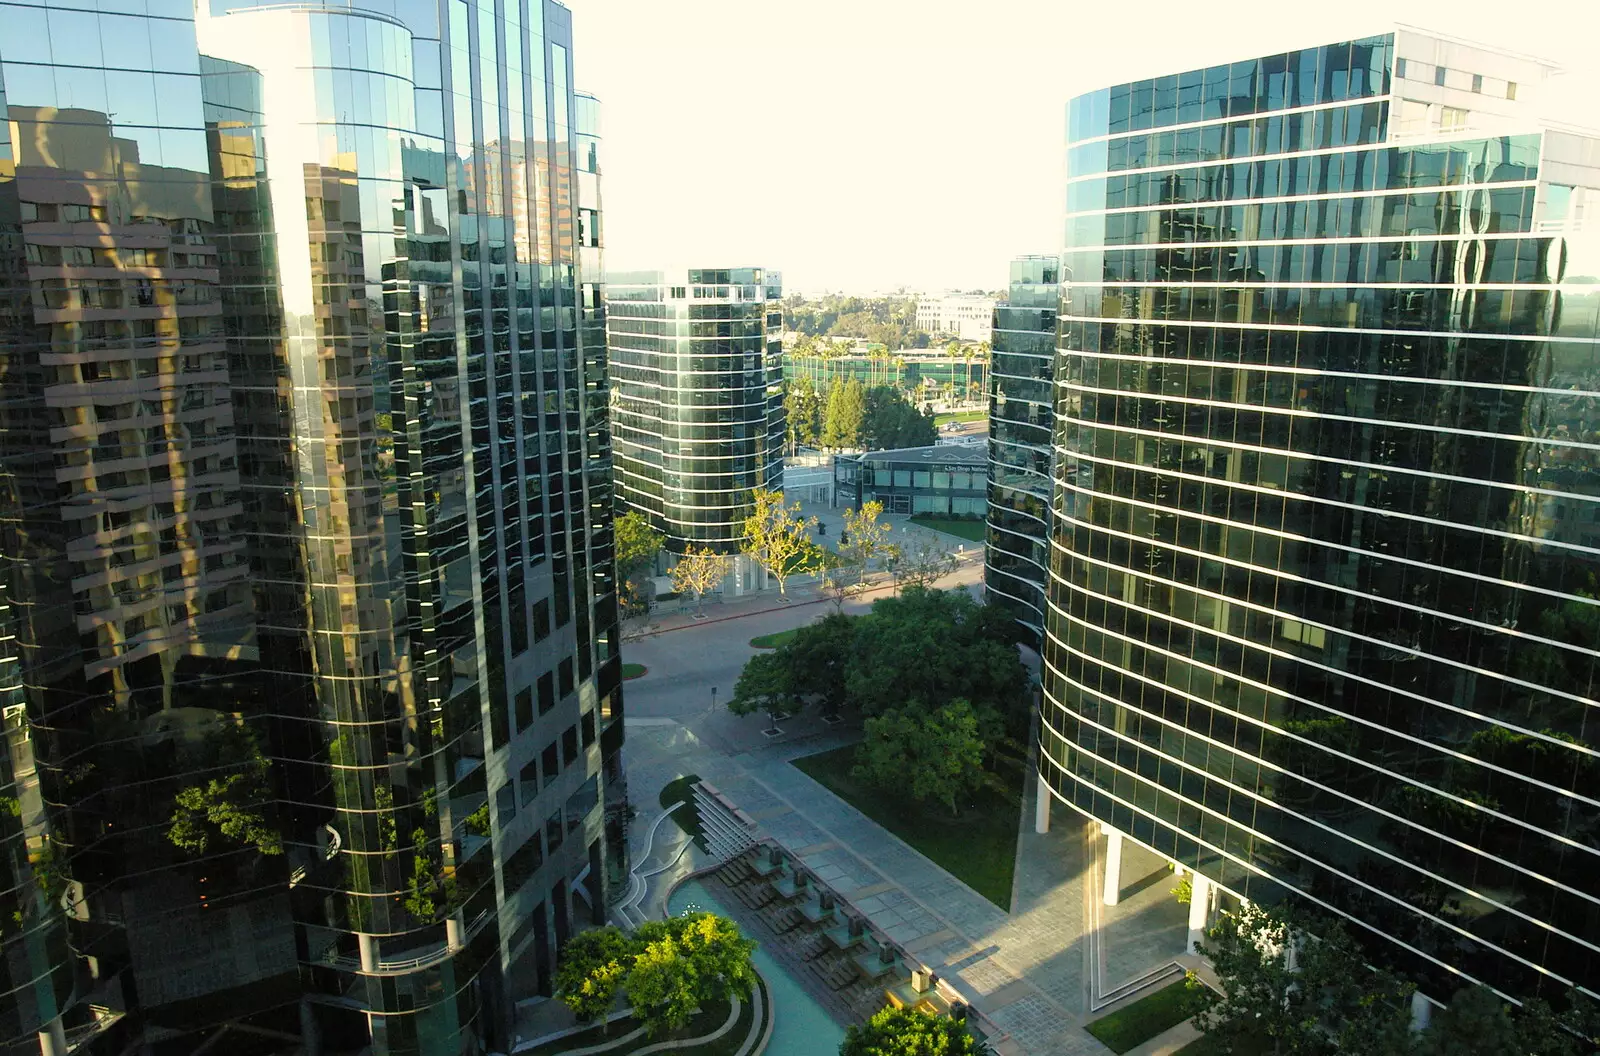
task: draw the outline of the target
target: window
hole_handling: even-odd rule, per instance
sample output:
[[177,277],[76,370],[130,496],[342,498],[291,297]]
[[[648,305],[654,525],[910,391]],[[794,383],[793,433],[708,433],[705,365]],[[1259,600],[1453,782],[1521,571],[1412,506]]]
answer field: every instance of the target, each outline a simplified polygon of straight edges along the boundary
[[1444,132],[1464,130],[1468,125],[1469,111],[1464,109],[1446,106],[1441,108],[1440,130]]
[[1475,93],[1481,93],[1483,88],[1483,75],[1472,75],[1471,90]]
[[561,696],[565,697],[575,690],[573,661],[570,657],[561,661],[559,665],[559,683]]
[[563,732],[562,743],[564,765],[570,765],[577,760],[579,752],[579,733],[577,725],[573,725]]
[[544,748],[541,754],[542,785],[547,787],[555,781],[560,769],[560,764],[557,743],[553,741]]
[[1517,86],[1516,82],[1507,82],[1506,95],[1507,100],[1516,100],[1517,96]]
[[515,700],[515,722],[518,733],[527,727],[533,722],[533,692],[531,688],[523,688],[516,693]]
[[1446,68],[1442,66],[1436,66],[1435,73],[1434,82],[1436,86],[1444,86],[1446,82]]
[[547,672],[539,677],[538,684],[539,714],[543,715],[553,709],[556,703],[555,685],[553,675]]
[[519,775],[520,791],[519,798],[522,806],[526,806],[536,798],[539,790],[537,767],[537,761],[530,761],[521,768]]
[[1394,75],[1396,79],[1404,79],[1406,76],[1407,60],[1404,58],[1397,58],[1395,66]]

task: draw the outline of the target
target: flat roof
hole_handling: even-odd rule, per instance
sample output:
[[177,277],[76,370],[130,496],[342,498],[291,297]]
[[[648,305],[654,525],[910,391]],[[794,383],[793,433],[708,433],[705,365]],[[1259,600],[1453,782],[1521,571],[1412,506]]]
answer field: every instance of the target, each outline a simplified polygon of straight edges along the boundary
[[900,462],[941,463],[957,463],[977,465],[986,464],[988,459],[987,445],[975,444],[951,444],[912,448],[871,451],[852,457],[861,460],[876,460]]

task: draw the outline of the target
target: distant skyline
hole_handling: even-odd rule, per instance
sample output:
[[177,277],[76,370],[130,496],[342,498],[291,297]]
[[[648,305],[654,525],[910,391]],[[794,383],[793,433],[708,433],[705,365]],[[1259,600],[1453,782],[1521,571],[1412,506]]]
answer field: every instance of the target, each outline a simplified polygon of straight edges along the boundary
[[607,265],[618,270],[679,262],[705,266],[764,265],[782,270],[786,290],[1002,289],[1011,256],[1059,250],[1065,103],[1072,95],[1140,77],[1382,32],[1398,21],[1551,59],[1565,67],[1563,99],[1550,116],[1575,123],[1600,124],[1592,106],[1600,92],[1591,45],[1600,20],[1581,0],[1532,0],[1514,5],[1478,0],[1345,0],[1313,16],[1275,4],[1236,4],[1223,10],[1161,0],[1136,5],[992,0],[983,4],[870,0],[663,3],[658,0],[566,0],[574,14],[575,85],[600,97]]

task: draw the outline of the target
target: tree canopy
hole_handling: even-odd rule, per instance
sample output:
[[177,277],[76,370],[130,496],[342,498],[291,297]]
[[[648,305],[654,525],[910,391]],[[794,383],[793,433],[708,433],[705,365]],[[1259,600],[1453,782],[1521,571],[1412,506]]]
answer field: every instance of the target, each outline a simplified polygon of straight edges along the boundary
[[937,429],[932,415],[921,412],[901,393],[892,387],[879,385],[866,391],[862,428],[862,446],[870,450],[884,450],[934,445],[937,439]]
[[787,439],[791,454],[801,446],[815,447],[819,443],[822,429],[823,395],[807,375],[799,375],[789,380],[786,387],[785,404]]
[[644,515],[635,510],[614,519],[615,550],[619,577],[625,579],[646,568],[660,551],[664,543],[664,535],[654,529]]
[[948,1017],[931,1015],[911,1008],[884,1008],[865,1024],[851,1025],[839,1050],[840,1056],[969,1056],[978,1052],[975,1041],[965,1025]]
[[854,775],[888,792],[908,794],[915,802],[935,801],[957,814],[963,799],[983,783],[984,741],[980,734],[978,716],[966,700],[956,700],[930,711],[917,707],[914,703],[865,720],[865,737],[855,757]]
[[799,629],[794,638],[748,662],[749,692],[734,710],[765,710],[775,697],[787,715],[813,701],[831,712],[851,706],[870,719],[913,702],[920,708],[933,710],[959,699],[969,703],[984,732],[1022,737],[1029,721],[1028,678],[1012,638],[1012,624],[1003,612],[977,604],[967,592],[908,587],[899,597],[877,599],[868,614],[856,617],[837,614]]
[[915,327],[916,299],[912,296],[865,298],[836,295],[827,295],[815,301],[807,301],[797,296],[787,299],[784,306],[784,325],[806,337],[826,337],[858,339],[881,344],[891,350],[929,347],[929,335]]
[[698,913],[645,923],[629,936],[612,926],[576,934],[562,946],[556,976],[556,994],[583,1022],[605,1016],[620,988],[633,1007],[633,1017],[652,1036],[685,1026],[696,1009],[711,1000],[735,997],[748,1001],[757,979],[750,958],[758,944],[744,938],[734,922],[713,914]]
[[822,424],[821,443],[829,448],[855,448],[861,446],[866,408],[866,390],[861,381],[853,377],[838,381],[830,387]]

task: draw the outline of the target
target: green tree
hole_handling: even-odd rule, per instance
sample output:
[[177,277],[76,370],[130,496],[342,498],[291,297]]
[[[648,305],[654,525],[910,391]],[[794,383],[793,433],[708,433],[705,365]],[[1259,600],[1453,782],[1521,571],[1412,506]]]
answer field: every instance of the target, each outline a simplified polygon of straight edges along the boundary
[[654,1037],[665,1031],[676,1030],[686,1025],[699,1004],[691,965],[672,936],[664,935],[658,939],[644,943],[636,953],[626,977],[625,985],[635,1021],[645,1027],[648,1035]]
[[1195,1025],[1204,1033],[1222,1043],[1224,1050],[1258,1037],[1267,1038],[1274,1054],[1324,1052],[1324,1039],[1318,1027],[1316,1011],[1309,1006],[1313,995],[1291,964],[1289,951],[1294,937],[1288,920],[1251,902],[1235,913],[1222,914],[1204,941],[1196,945],[1200,954],[1212,963],[1226,994],[1195,1017]]
[[647,568],[663,547],[665,536],[651,527],[647,517],[635,510],[614,519],[615,550],[618,574],[623,578],[627,578]]
[[555,979],[556,996],[571,1010],[580,1022],[589,1022],[608,1013],[633,961],[634,945],[620,929],[610,926],[578,933],[572,937],[561,947]]
[[778,650],[753,656],[746,664],[739,676],[732,696],[726,706],[733,714],[742,716],[765,710],[773,723],[797,713],[803,708],[804,702],[796,687],[793,675],[797,665],[793,663],[791,655],[783,651],[789,643],[785,643]]
[[971,1056],[979,1051],[965,1024],[943,1016],[935,1016],[912,1009],[890,1007],[878,1012],[867,1023],[850,1026],[839,1050],[840,1056]]
[[865,737],[856,754],[853,774],[889,793],[908,793],[916,802],[935,801],[949,808],[953,815],[959,813],[960,803],[983,782],[984,743],[979,734],[977,714],[967,701],[958,699],[929,712],[914,702],[865,721]]
[[905,396],[895,389],[887,386],[874,386],[866,392],[862,430],[864,447],[877,450],[929,446],[937,441],[937,430],[932,417],[921,413]]
[[1197,950],[1212,963],[1226,995],[1195,1016],[1196,1026],[1226,1044],[1266,1037],[1274,1053],[1313,1056],[1343,1052],[1363,1056],[1404,1056],[1415,1049],[1408,1010],[1414,985],[1384,970],[1369,967],[1358,944],[1339,923],[1327,918],[1247,903],[1238,913],[1224,914]]
[[695,1008],[709,1001],[734,996],[748,1000],[756,980],[751,958],[757,943],[744,939],[734,922],[704,912],[643,924],[634,935],[635,957],[624,984],[637,1021],[644,1025],[651,1036],[686,1025]]
[[821,433],[823,400],[809,376],[799,375],[788,382],[785,398],[786,430],[790,454],[794,453],[802,446],[817,447]]
[[823,422],[821,441],[824,446],[834,448],[855,448],[861,446],[866,403],[865,388],[857,378],[849,377],[835,383],[830,389]]
[[758,488],[753,491],[753,511],[743,524],[742,551],[777,580],[781,596],[786,597],[786,581],[790,576],[814,571],[822,566],[823,550],[810,538],[817,519],[800,517],[800,504],[784,505],[782,492]]
[[674,587],[679,593],[692,593],[697,600],[696,617],[703,617],[703,596],[717,587],[727,574],[730,560],[707,546],[699,549],[690,546],[670,571]]
[[818,699],[825,715],[835,715],[847,704],[846,675],[848,660],[853,650],[857,619],[837,613],[830,613],[822,619],[799,628],[795,636],[776,650],[789,667],[795,692],[803,698]]
[[976,603],[965,590],[940,591],[910,586],[897,597],[879,598],[858,625],[845,677],[848,697],[867,717],[880,714],[915,699],[932,708],[958,698],[968,700],[980,713],[990,708],[1003,717],[1011,737],[1025,736],[1029,715],[1027,674],[1003,618]]

